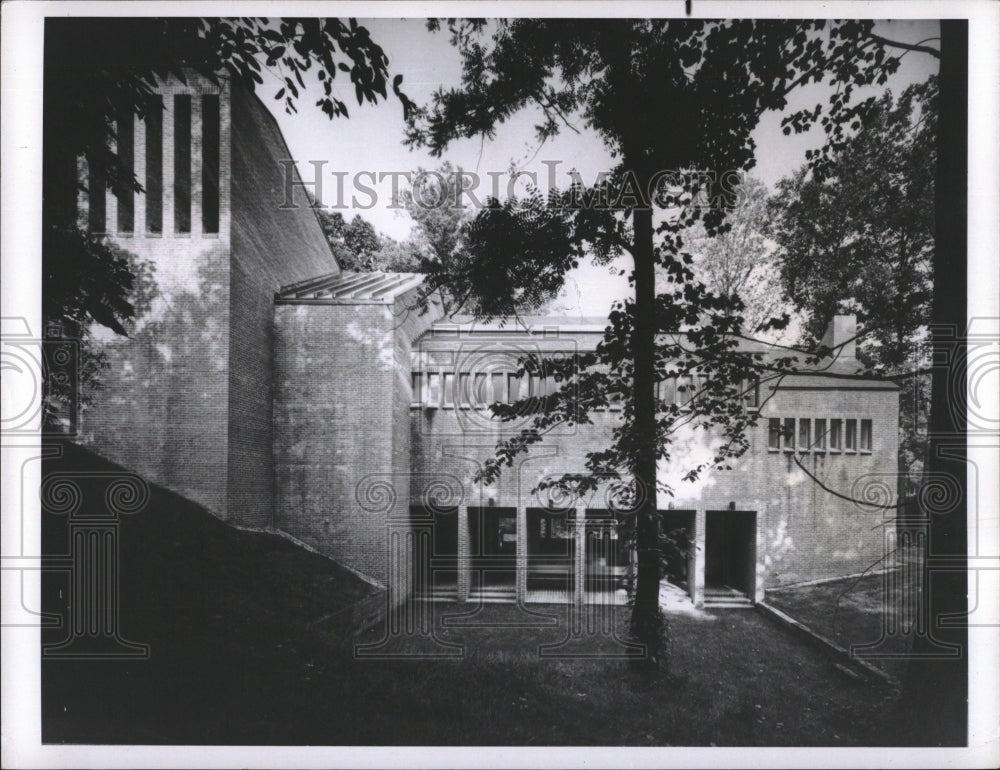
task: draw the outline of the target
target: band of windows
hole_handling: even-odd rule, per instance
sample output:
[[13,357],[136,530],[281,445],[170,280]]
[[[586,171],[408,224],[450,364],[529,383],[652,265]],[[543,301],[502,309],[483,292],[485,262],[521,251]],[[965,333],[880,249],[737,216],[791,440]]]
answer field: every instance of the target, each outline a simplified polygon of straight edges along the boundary
[[[200,184],[201,234],[218,235],[220,226],[220,197],[221,125],[220,98],[218,94],[203,94],[200,98],[200,134],[197,142],[192,141],[193,111],[191,94],[173,94],[171,105],[172,163],[173,232],[179,235],[192,233],[192,211],[195,200],[195,185]],[[135,171],[136,154],[134,116],[131,110],[122,110],[116,122],[115,137],[122,175],[112,191],[117,201],[117,221],[108,221],[106,203],[107,171],[102,167],[103,157],[97,153],[88,153],[88,186],[89,196],[87,218],[90,231],[96,233],[114,232],[130,235],[135,231],[135,191],[129,180]],[[144,173],[143,177],[145,202],[145,233],[155,236],[163,234],[164,190],[164,116],[159,100],[153,99],[146,107],[143,117]],[[200,178],[194,179],[193,152],[200,149]]]
[[[551,377],[536,375],[519,376],[509,372],[463,373],[456,374],[450,371],[427,371],[412,373],[412,404],[433,407],[485,407],[492,403],[514,403],[521,400],[551,395],[560,389],[561,384]],[[692,399],[703,384],[698,375],[667,379],[657,383],[657,398],[663,403],[683,405]],[[747,408],[759,408],[759,381],[742,383],[739,390],[741,398]],[[622,409],[621,394],[612,392],[609,396],[609,410]]]
[[460,373],[456,376],[455,372],[439,371],[413,372],[412,377],[412,404],[428,407],[485,407],[493,403],[511,403],[530,398],[539,398],[556,392],[562,385],[554,379],[535,375],[519,376],[510,372]]
[[[662,380],[657,383],[657,399],[666,404],[685,405],[692,399],[705,387],[706,381],[704,375],[696,373]],[[757,409],[760,405],[760,381],[755,379],[741,382],[738,388],[739,396],[746,408]]]
[[772,452],[825,452],[872,453],[872,419],[782,418],[769,418],[768,423],[768,450]]

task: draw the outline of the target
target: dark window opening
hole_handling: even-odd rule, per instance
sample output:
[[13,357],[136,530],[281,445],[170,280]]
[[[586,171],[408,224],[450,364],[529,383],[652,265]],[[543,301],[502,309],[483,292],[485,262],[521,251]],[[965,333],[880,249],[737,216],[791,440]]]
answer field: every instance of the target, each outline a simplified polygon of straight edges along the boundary
[[781,421],[777,418],[771,418],[768,422],[768,449],[774,451],[780,450],[781,446]]
[[798,441],[799,445],[799,452],[807,452],[811,448],[810,423],[810,419],[799,419],[799,437]]
[[163,115],[162,104],[157,100],[152,100],[146,111],[145,118],[145,137],[146,153],[145,178],[146,232],[158,234],[163,232]]
[[860,433],[860,450],[863,452],[872,452],[872,420],[861,420]]
[[795,441],[796,437],[795,430],[795,418],[785,418],[784,423],[784,449],[787,451],[791,451],[795,449]]
[[421,399],[422,397],[422,387],[423,373],[417,372],[412,373],[412,392],[411,403],[418,404],[422,403]]
[[830,422],[829,443],[830,449],[832,450],[841,451],[841,437],[842,433],[841,426],[841,420],[837,419],[832,419]]
[[174,100],[174,230],[178,233],[190,233],[191,229],[191,95],[175,95]]
[[214,234],[219,232],[219,218],[220,198],[219,177],[220,151],[220,119],[219,96],[214,94],[202,95],[202,232]]
[[845,450],[853,452],[857,449],[857,420],[846,420],[845,441]]
[[827,434],[826,429],[826,419],[815,419],[815,435],[813,445],[814,450],[819,451],[825,451],[826,449]]
[[134,116],[132,110],[127,108],[120,108],[116,126],[117,140],[117,150],[120,172],[117,182],[115,192],[117,200],[117,230],[121,233],[132,233],[134,229],[134,192],[133,188],[134,170]]
[[104,233],[106,229],[106,176],[102,158],[95,152],[91,152],[88,158],[88,203],[89,207],[88,218],[89,229],[93,233]]

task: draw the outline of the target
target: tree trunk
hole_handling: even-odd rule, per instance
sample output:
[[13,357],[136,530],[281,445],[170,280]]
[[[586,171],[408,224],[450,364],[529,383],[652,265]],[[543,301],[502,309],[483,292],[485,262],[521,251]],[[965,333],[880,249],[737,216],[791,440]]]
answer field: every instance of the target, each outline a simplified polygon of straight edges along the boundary
[[659,527],[656,504],[657,454],[656,450],[655,355],[656,328],[655,319],[655,283],[652,214],[651,209],[639,208],[633,211],[635,295],[635,311],[631,342],[633,363],[634,453],[632,470],[639,495],[637,515],[637,544],[638,567],[632,623],[639,640],[646,645],[651,660],[658,663],[662,650],[662,618],[659,608]]
[[[929,450],[924,483],[934,485],[943,482],[950,491],[943,502],[924,495],[920,505],[935,505],[920,510],[918,524],[928,532],[928,543],[922,578],[922,610],[925,614],[926,632],[915,637],[899,703],[900,720],[908,743],[927,745],[965,745],[967,741],[968,632],[964,625],[937,627],[941,615],[950,614],[962,624],[968,610],[967,575],[966,417],[965,412],[965,383],[967,311],[967,182],[968,24],[966,20],[941,21],[941,44],[938,161],[935,184],[935,235],[932,340],[934,358],[929,425]],[[953,645],[958,655],[945,658],[946,645]]]

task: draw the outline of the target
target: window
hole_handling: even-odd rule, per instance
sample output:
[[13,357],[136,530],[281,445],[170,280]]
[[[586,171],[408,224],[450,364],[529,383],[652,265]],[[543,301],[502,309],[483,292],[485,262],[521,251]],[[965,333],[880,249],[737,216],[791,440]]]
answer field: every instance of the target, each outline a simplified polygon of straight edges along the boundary
[[759,379],[741,381],[741,391],[744,404],[749,408],[755,408],[759,407],[759,392],[760,388]]
[[191,233],[191,95],[174,95],[174,229],[176,233]]
[[824,452],[826,449],[827,436],[825,419],[816,419],[814,422],[814,433],[813,448],[815,451]]
[[667,405],[674,404],[676,396],[676,380],[673,378],[669,378],[658,382],[658,398]]
[[471,389],[471,376],[467,373],[461,373],[459,376],[459,390],[456,399],[457,406],[467,407],[474,403],[473,396]]
[[428,377],[426,388],[426,398],[424,402],[426,406],[436,406],[440,405],[441,399],[441,375],[437,373],[430,373]]
[[524,378],[518,376],[514,374],[508,374],[508,403],[513,403],[527,396],[524,392]]
[[421,404],[422,387],[423,373],[419,372],[414,372],[412,375],[412,392],[411,403],[416,404]]
[[487,394],[487,376],[484,374],[475,374],[474,378],[472,403],[477,406],[481,406],[488,403]]
[[692,397],[694,389],[691,376],[682,376],[677,378],[676,385],[676,404],[681,405],[686,404]]
[[534,374],[530,378],[530,383],[529,396],[532,398],[540,398],[544,393],[544,381],[541,376],[542,375]]
[[494,373],[491,375],[492,385],[492,390],[489,396],[488,403],[502,402],[505,401],[504,388],[504,380],[505,378],[503,373]]
[[219,96],[215,94],[202,95],[202,233],[218,234],[219,230],[219,172],[220,150],[220,119]]
[[831,419],[830,423],[829,440],[829,448],[833,451],[841,451],[842,447],[842,421],[838,419]]
[[781,447],[781,423],[780,419],[774,418],[768,419],[768,447],[769,451],[778,451]]
[[864,419],[860,421],[860,451],[870,453],[872,450],[872,420],[868,419]]
[[845,439],[845,451],[852,452],[857,450],[857,420],[846,420]]
[[99,153],[91,153],[88,157],[88,201],[89,205],[88,222],[90,232],[96,234],[106,232],[106,177],[103,165],[103,161]]
[[811,437],[810,432],[811,430],[810,419],[800,419],[799,422],[798,441],[799,451],[804,452],[809,451],[811,447]]
[[146,233],[161,234],[163,227],[163,114],[162,105],[154,98],[145,112],[145,142],[146,154],[145,177]]
[[116,127],[117,139],[117,151],[122,173],[117,185],[115,193],[117,200],[117,230],[121,233],[132,233],[134,229],[134,192],[131,184],[134,173],[134,116],[131,108],[121,107]]
[[443,380],[443,406],[448,407],[453,407],[455,402],[454,395],[454,374],[450,373],[442,374]]
[[784,423],[784,449],[787,451],[794,451],[795,447],[795,439],[796,435],[795,431],[796,427],[796,422],[795,418],[785,418]]
[[858,447],[857,438],[857,421],[852,419],[853,420],[845,420],[845,432],[844,445],[845,451],[856,452]]

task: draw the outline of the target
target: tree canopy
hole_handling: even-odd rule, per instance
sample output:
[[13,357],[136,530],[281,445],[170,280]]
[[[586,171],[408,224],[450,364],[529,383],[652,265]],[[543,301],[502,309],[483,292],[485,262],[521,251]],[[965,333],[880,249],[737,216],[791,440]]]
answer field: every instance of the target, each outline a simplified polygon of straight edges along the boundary
[[932,289],[931,263],[934,243],[934,180],[937,130],[936,77],[906,89],[897,101],[889,91],[879,98],[855,134],[831,156],[823,174],[813,174],[808,164],[780,182],[770,206],[771,235],[778,244],[783,288],[791,300],[808,314],[805,330],[810,337],[818,340],[835,312],[852,311],[868,333],[859,343],[859,354],[869,366],[895,368],[910,359],[918,330],[928,324]]
[[738,296],[743,306],[744,332],[753,335],[770,320],[781,315],[787,304],[780,278],[779,266],[775,253],[775,244],[769,236],[769,192],[766,186],[756,178],[747,176],[737,190],[737,204],[727,219],[728,231],[709,237],[700,223],[684,234],[695,258],[693,266],[696,277],[711,290],[723,296]]

